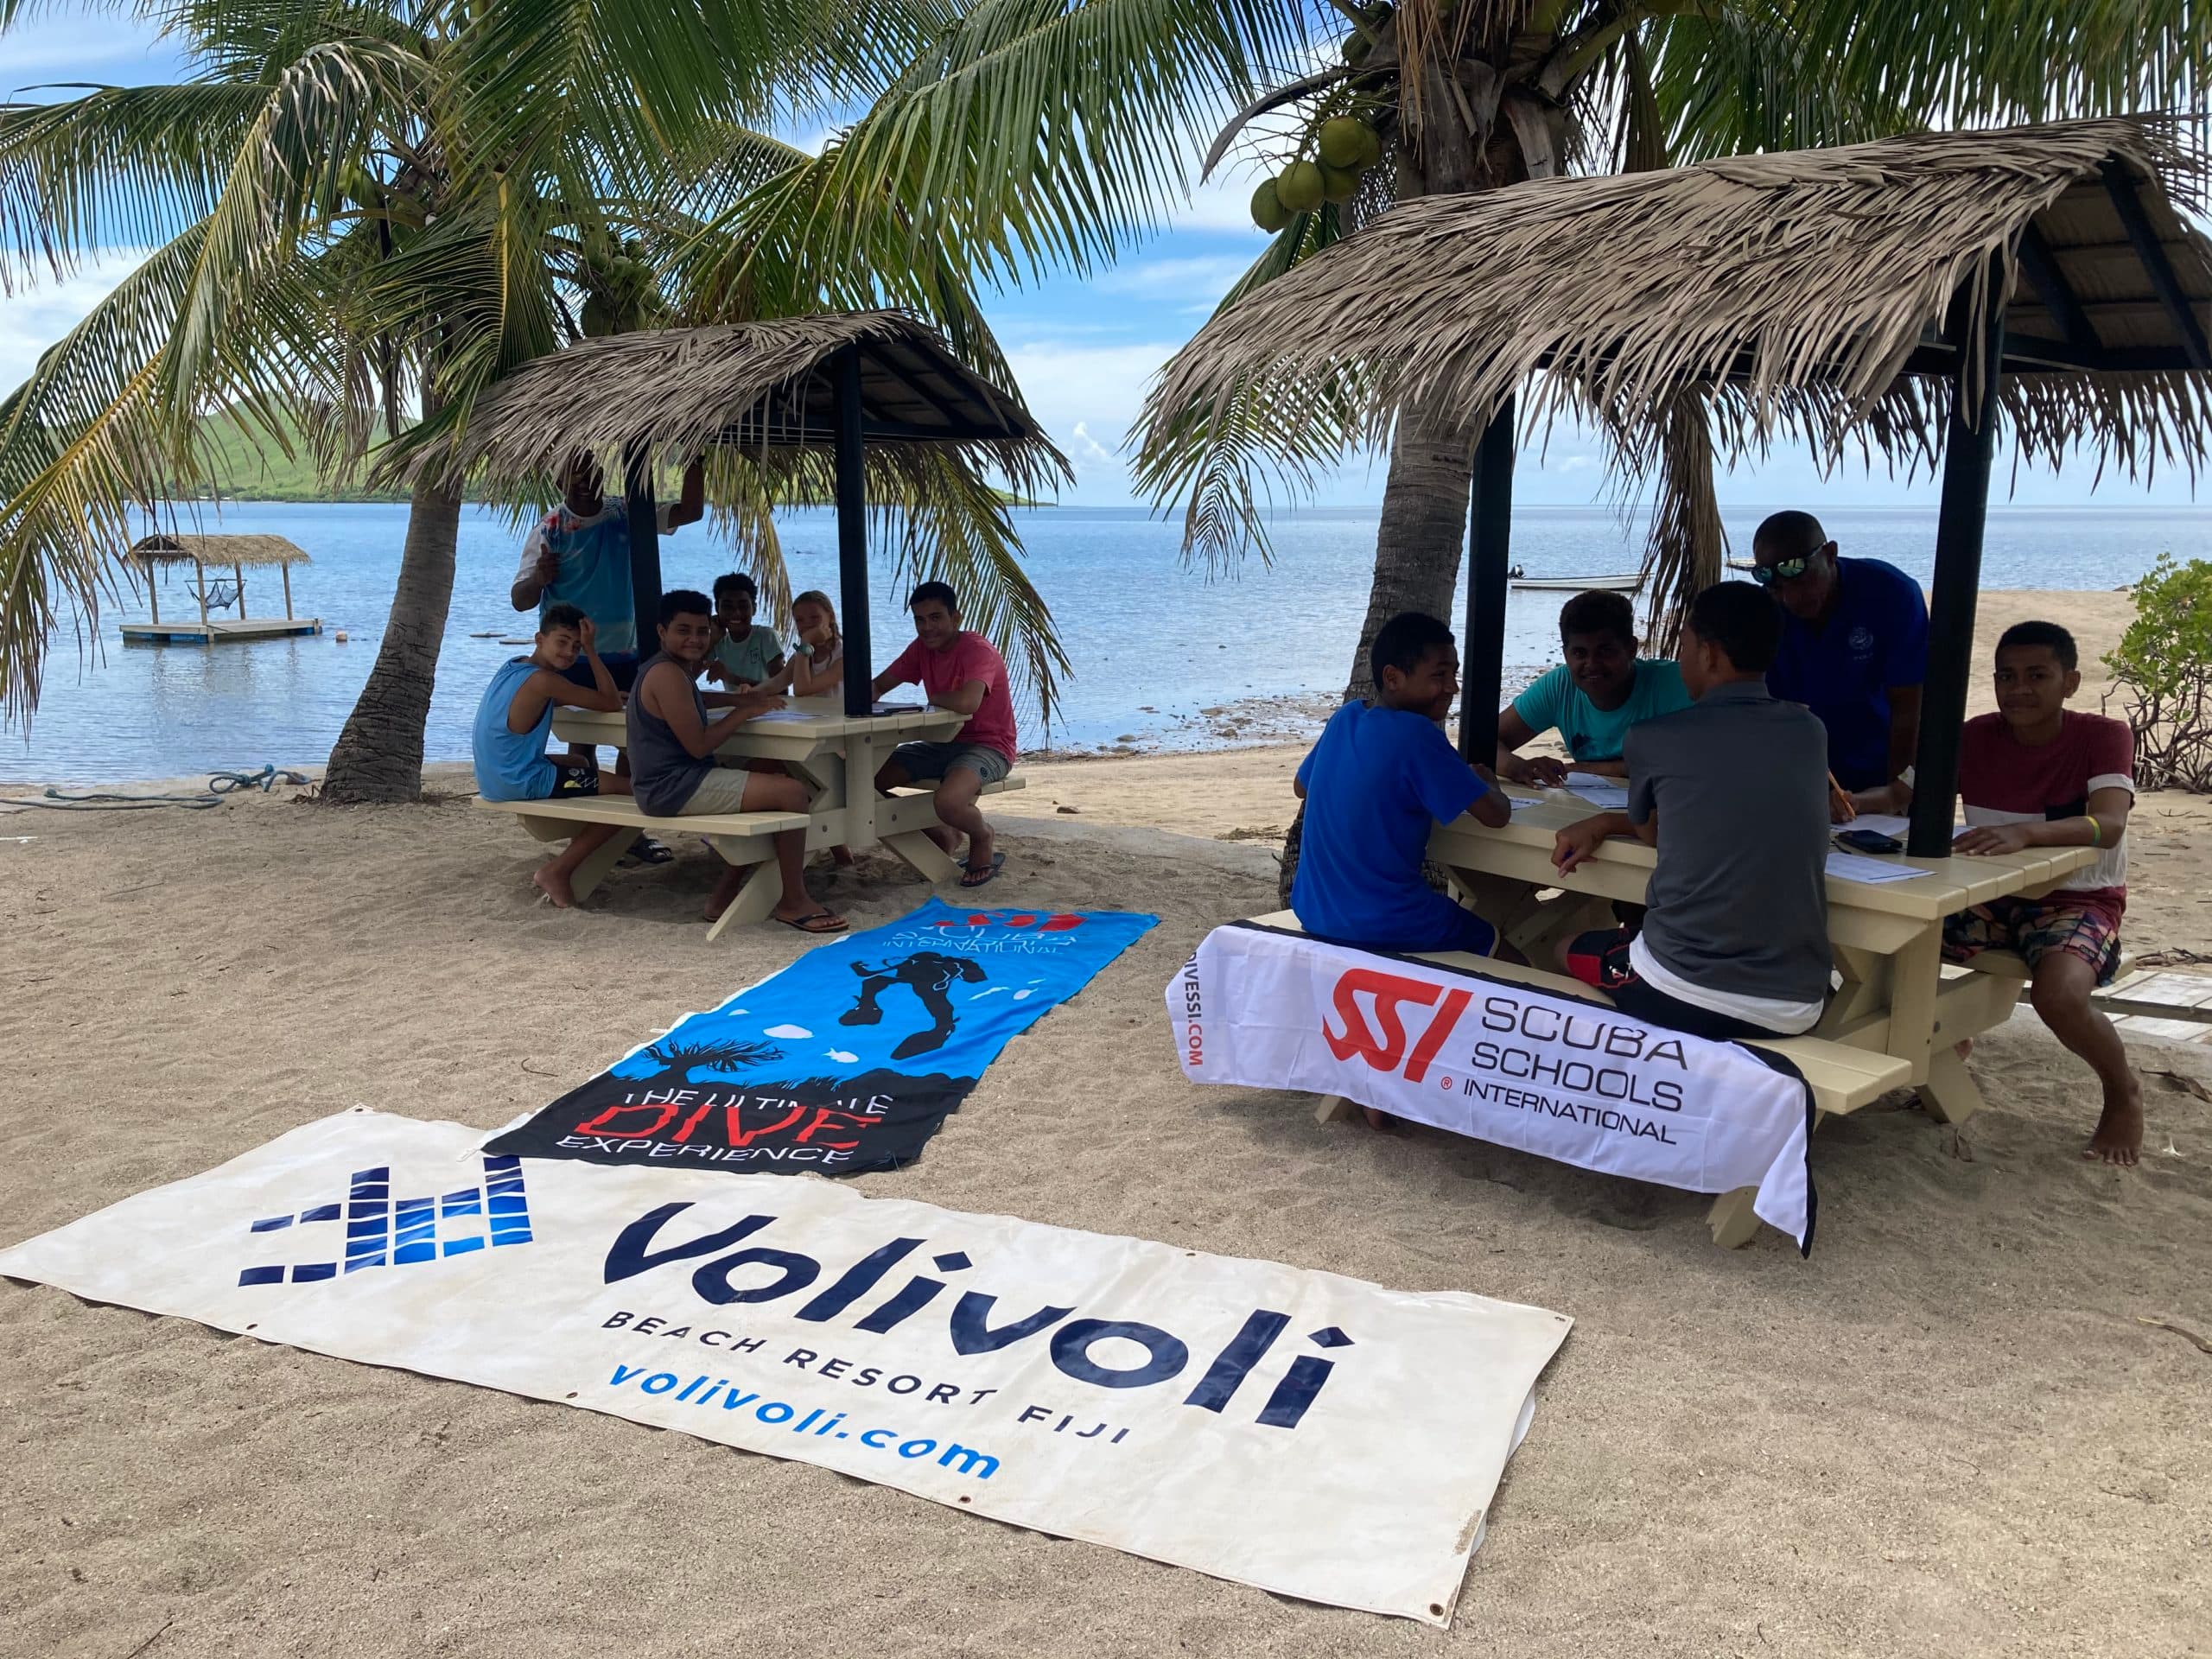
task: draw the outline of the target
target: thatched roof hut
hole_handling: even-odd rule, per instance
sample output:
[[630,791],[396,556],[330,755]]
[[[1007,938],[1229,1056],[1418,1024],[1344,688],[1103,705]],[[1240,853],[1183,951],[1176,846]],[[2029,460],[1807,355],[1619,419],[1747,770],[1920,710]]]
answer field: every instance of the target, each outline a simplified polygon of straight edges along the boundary
[[2202,451],[2206,430],[2205,335],[2212,326],[2212,248],[2177,209],[2197,205],[2188,173],[2166,130],[2145,119],[2107,119],[1979,132],[1936,133],[1828,149],[1737,157],[1662,172],[1532,181],[1496,192],[1408,201],[1211,320],[1166,366],[1147,404],[1147,424],[1201,417],[1249,382],[1325,381],[1357,398],[1379,440],[1405,403],[1436,397],[1467,411],[1471,430],[1524,388],[1545,415],[1566,399],[1599,414],[1657,409],[1687,386],[1707,390],[1724,445],[1740,452],[1780,430],[1802,432],[1833,456],[1855,432],[1894,455],[1936,454],[1948,399],[1928,397],[1925,378],[1952,376],[1961,358],[1944,326],[1955,296],[1967,301],[1970,334],[2005,315],[2003,411],[2024,454],[2050,460],[2079,442],[2132,469]]
[[474,477],[497,490],[516,491],[552,476],[570,452],[581,448],[616,459],[640,443],[664,459],[694,455],[714,445],[730,445],[774,460],[831,446],[836,438],[837,353],[850,347],[857,360],[862,437],[875,466],[925,467],[930,449],[950,445],[1001,471],[1023,494],[1044,491],[1065,473],[1065,464],[1015,393],[995,386],[958,361],[932,328],[899,312],[875,311],[647,331],[586,340],[527,364],[506,376],[476,402],[458,439],[427,448],[406,463],[410,480],[438,469],[454,485]]
[[778,486],[834,494],[838,513],[846,713],[858,718],[870,710],[866,503],[923,493],[950,448],[979,470],[995,467],[1022,495],[1037,494],[1070,474],[1066,463],[1015,394],[966,367],[928,325],[899,312],[876,311],[648,331],[584,341],[518,367],[480,397],[449,435],[430,439],[398,465],[403,478],[441,477],[455,489],[469,480],[517,495],[552,480],[572,452],[590,451],[625,485],[636,613],[642,622],[658,601],[660,571],[652,486],[653,464],[685,461],[716,445],[743,451]]
[[[1383,441],[1404,409],[1462,412],[1477,454],[1464,709],[1495,706],[1501,664],[1516,399],[1526,393],[1538,423],[1565,406],[1598,419],[1649,461],[1673,409],[1695,398],[1715,417],[1722,452],[1754,450],[1779,430],[1805,435],[1831,461],[1853,439],[1908,462],[1942,457],[1943,482],[1910,851],[1932,856],[1948,849],[1992,453],[2001,420],[2023,455],[2051,461],[2077,445],[2136,474],[2171,460],[2195,472],[2212,414],[2212,247],[2182,216],[2196,204],[2193,179],[2169,126],[2147,119],[2113,119],[1909,137],[1830,149],[1727,159],[1675,170],[1541,181],[1401,205],[1211,320],[1164,368],[1145,410],[1147,448],[1272,410],[1322,406],[1353,410],[1369,441]],[[1489,743],[1463,714],[1462,746]]]
[[141,564],[173,563],[196,563],[216,566],[255,567],[302,565],[313,563],[308,553],[284,537],[264,534],[204,535],[197,534],[156,534],[142,538],[128,550],[128,558]]

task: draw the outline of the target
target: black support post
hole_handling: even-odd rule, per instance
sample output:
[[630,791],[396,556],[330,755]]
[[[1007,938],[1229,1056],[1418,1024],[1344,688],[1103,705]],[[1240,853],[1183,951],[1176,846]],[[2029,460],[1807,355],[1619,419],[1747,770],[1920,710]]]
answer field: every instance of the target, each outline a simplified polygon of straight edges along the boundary
[[1515,399],[1508,395],[1493,415],[1478,445],[1471,493],[1467,609],[1462,637],[1462,687],[1459,745],[1461,755],[1471,762],[1493,763],[1497,753],[1497,720],[1500,698],[1510,552],[1515,442]]
[[658,512],[649,448],[641,442],[630,447],[624,454],[623,496],[628,534],[637,649],[641,661],[658,649],[655,631],[662,587]]
[[1960,750],[1969,677],[1979,668],[1974,659],[1974,627],[2003,355],[2004,321],[2001,262],[1993,262],[1991,312],[1977,339],[1974,335],[1971,296],[1964,286],[1953,302],[1949,336],[1960,349],[1946,438],[1936,537],[1927,667],[1923,696],[1907,852],[1916,857],[1945,857],[1952,839]]
[[857,346],[847,345],[837,351],[834,364],[836,394],[835,482],[840,572],[841,627],[843,640],[845,714],[851,717],[866,716],[871,710],[872,656],[869,609],[863,426],[861,390],[861,361]]

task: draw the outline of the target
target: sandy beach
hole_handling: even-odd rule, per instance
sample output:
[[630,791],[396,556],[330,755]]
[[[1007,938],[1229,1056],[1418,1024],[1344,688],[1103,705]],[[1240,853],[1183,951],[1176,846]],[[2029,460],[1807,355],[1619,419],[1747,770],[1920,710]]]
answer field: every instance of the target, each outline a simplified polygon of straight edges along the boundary
[[[923,1655],[1755,1654],[2202,1654],[2212,1559],[2212,1357],[2159,1319],[2212,1338],[2212,1048],[2142,1041],[2151,1135],[2138,1171],[2083,1165],[2074,1154],[2094,1116],[2092,1079],[2024,1010],[1973,1058],[1990,1109],[1956,1133],[1895,1098],[1821,1131],[1819,1247],[1807,1262],[1772,1231],[1733,1254],[1709,1243],[1700,1201],[1422,1130],[1396,1138],[1314,1122],[1306,1097],[1188,1087],[1172,1052],[1160,989],[1207,928],[1271,907],[1295,746],[1027,766],[1027,791],[1000,801],[1008,865],[995,901],[1155,911],[1163,924],[1002,1056],[914,1167],[863,1179],[864,1191],[1335,1270],[1404,1289],[1463,1289],[1561,1310],[1578,1321],[1507,1476],[1450,1632],[1296,1602],[1120,1554],[964,1516],[885,1488],[583,1412],[289,1350],[14,1283],[0,1285],[0,1655]],[[348,812],[260,795],[207,812],[0,812],[0,1020],[16,1077],[0,1115],[0,1243],[12,1243],[354,1104],[490,1128],[556,1095],[660,1027],[785,966],[804,945],[782,930],[737,929],[710,947],[696,917],[715,865],[696,842],[668,869],[626,869],[576,912],[533,905],[534,842],[467,803],[461,770],[442,769],[435,804]],[[2212,949],[2212,800],[2148,795],[2135,815],[2127,943],[2138,955]],[[2007,621],[2053,614],[2101,654],[2129,614],[2125,594],[1986,594],[1978,661]],[[870,856],[819,890],[863,927],[902,916],[928,891],[887,857]]]

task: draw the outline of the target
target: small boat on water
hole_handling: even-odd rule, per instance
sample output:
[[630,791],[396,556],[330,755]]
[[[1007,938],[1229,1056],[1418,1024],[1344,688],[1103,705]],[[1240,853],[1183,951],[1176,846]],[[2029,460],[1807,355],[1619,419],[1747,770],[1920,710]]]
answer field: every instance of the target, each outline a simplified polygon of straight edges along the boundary
[[[145,576],[151,614],[149,622],[125,622],[121,629],[125,643],[202,645],[320,634],[320,619],[294,617],[289,568],[311,563],[308,554],[285,538],[270,535],[150,535],[131,546],[126,557]],[[197,617],[164,622],[160,615],[158,587],[160,566],[192,566]],[[282,586],[284,614],[248,618],[246,607],[246,570],[276,569]],[[219,575],[211,594],[207,568],[229,566],[232,576],[227,590]],[[236,607],[236,619],[211,617],[208,611]]]
[[1644,584],[1643,574],[1639,572],[1605,575],[1526,577],[1516,574],[1510,578],[1510,585],[1513,590],[1531,591],[1573,592],[1590,590],[1605,590],[1633,593],[1640,590]]

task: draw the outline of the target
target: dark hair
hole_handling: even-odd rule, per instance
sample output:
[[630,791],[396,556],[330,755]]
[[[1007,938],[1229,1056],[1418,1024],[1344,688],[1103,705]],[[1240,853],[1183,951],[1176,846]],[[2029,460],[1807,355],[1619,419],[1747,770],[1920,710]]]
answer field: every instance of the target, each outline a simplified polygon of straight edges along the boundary
[[1560,609],[1559,622],[1562,644],[1572,634],[1610,632],[1632,645],[1636,639],[1634,607],[1625,594],[1616,591],[1591,590],[1574,594]]
[[559,602],[547,607],[543,613],[537,631],[542,633],[556,629],[578,630],[585,617],[584,611],[571,603]]
[[2075,639],[2066,628],[2055,623],[2041,620],[2028,620],[2009,626],[1999,638],[1996,649],[2000,652],[2010,647],[2047,647],[2064,670],[2070,672],[2078,667],[2078,651]]
[[731,572],[716,578],[713,585],[713,592],[718,597],[727,590],[734,589],[741,590],[758,598],[758,587],[753,576],[741,572]]
[[961,613],[954,589],[948,583],[939,581],[928,581],[921,583],[913,589],[907,602],[907,608],[910,612],[923,603],[934,601],[941,603],[957,620]]
[[1376,633],[1370,650],[1370,674],[1379,690],[1382,683],[1383,670],[1390,666],[1409,675],[1432,650],[1452,647],[1456,642],[1451,629],[1440,620],[1422,613],[1407,611],[1391,618]]
[[1772,546],[1788,550],[1788,556],[1815,552],[1828,540],[1821,522],[1812,514],[1799,510],[1784,510],[1772,514],[1761,522],[1754,532],[1752,547]]
[[677,589],[664,592],[659,601],[657,614],[658,625],[666,626],[678,615],[686,613],[710,617],[713,613],[712,604],[707,596],[695,590]]
[[1701,640],[1722,651],[1738,672],[1764,674],[1774,662],[1784,627],[1780,608],[1764,590],[1751,582],[1732,581],[1709,586],[1694,597],[1688,610],[1686,624]]

